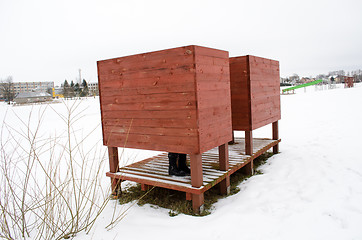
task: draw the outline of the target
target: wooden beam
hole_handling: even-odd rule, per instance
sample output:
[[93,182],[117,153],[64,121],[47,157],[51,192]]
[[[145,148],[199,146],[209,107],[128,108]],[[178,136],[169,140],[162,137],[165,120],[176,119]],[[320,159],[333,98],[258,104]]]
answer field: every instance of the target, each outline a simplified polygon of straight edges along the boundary
[[199,213],[199,214],[203,212],[204,208],[204,195],[203,193],[201,194],[192,194],[192,204],[193,210],[195,213]]
[[[252,131],[245,131],[245,154],[248,155],[252,156],[253,154],[253,140]],[[253,169],[253,159],[246,165],[245,165],[243,169],[244,169],[245,174],[249,175],[253,175],[254,170]]]
[[219,185],[220,193],[222,195],[229,195],[230,193],[230,176],[228,176],[223,180],[221,181]]
[[[116,147],[108,147],[109,164],[110,168],[110,172],[115,173],[119,171],[119,167],[118,148]],[[121,193],[121,180],[116,178],[111,178],[112,195],[116,197],[118,197]]]
[[244,174],[250,176],[251,174],[252,176],[254,172],[253,167],[253,159],[251,159],[249,163],[244,166],[241,170]]
[[[274,122],[272,124],[272,132],[273,132],[272,134],[273,140],[278,140],[279,138],[278,122],[278,121]],[[279,144],[278,144],[274,146],[273,149],[273,153],[276,154],[279,152]]]
[[230,140],[228,144],[235,144],[235,141],[234,132],[232,129],[232,138],[231,142]]
[[[229,167],[229,158],[228,145],[227,143],[218,147],[219,151],[219,166],[220,170],[224,171],[228,171]],[[220,193],[223,195],[228,195],[230,192],[230,176],[227,176],[224,180],[220,182],[219,187],[220,185]]]
[[190,154],[190,161],[191,179],[191,184],[193,187],[197,187],[197,188],[202,186],[203,182],[202,162],[202,155],[200,154]]
[[[191,179],[191,183],[192,187],[196,187],[198,188],[202,186],[203,184],[202,160],[202,155],[200,154],[190,154],[190,161]],[[204,198],[204,194],[202,193],[200,194],[192,194],[192,201],[193,209],[195,213],[201,213],[203,210]]]
[[145,184],[141,183],[141,189],[142,191],[146,191],[150,190],[152,186],[150,185]]
[[253,140],[252,131],[245,131],[245,154],[248,155],[252,156],[253,154]]
[[119,165],[118,152],[118,148],[116,147],[108,147],[109,162],[110,168],[110,172],[118,172],[119,170]]
[[225,171],[227,171],[229,168],[229,156],[228,149],[228,145],[227,143],[222,145],[221,144],[218,148],[219,152],[219,164],[220,170]]

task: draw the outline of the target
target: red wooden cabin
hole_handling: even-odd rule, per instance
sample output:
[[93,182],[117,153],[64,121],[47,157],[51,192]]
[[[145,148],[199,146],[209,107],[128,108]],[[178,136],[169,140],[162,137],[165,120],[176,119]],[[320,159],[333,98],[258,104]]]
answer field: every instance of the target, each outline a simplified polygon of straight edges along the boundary
[[[247,155],[253,155],[253,150],[252,131],[256,129],[271,123],[273,124],[273,139],[278,140],[278,121],[281,117],[280,102],[280,83],[279,62],[274,60],[248,55],[246,56],[234,57],[230,58],[230,72],[232,116],[232,126],[233,130],[238,130],[245,131],[245,151]],[[274,154],[278,152],[278,144],[273,147]],[[252,161],[249,168],[252,172]]]
[[[192,192],[193,207],[197,212],[203,204],[203,192],[197,190],[203,183],[202,161],[201,154],[215,147],[219,147],[220,169],[226,170],[228,166],[228,152],[227,143],[232,140],[232,128],[230,95],[229,62],[228,52],[199,46],[187,46],[177,48],[99,61],[97,61],[103,136],[103,144],[108,146],[110,161],[110,175],[114,192],[118,187],[114,173],[119,171],[117,147],[122,147],[182,153],[189,154],[190,160]],[[224,192],[229,186],[229,176],[222,181]]]
[[349,88],[354,87],[354,77],[350,77],[346,76],[344,78],[344,86],[345,88]]

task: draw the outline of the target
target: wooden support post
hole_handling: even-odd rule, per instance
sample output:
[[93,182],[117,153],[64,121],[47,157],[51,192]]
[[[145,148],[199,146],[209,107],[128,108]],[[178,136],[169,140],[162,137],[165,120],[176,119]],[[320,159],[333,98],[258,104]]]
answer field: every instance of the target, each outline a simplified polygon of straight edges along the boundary
[[192,194],[187,192],[186,193],[186,200],[191,201],[192,199]]
[[141,183],[141,190],[144,191],[149,191],[147,190],[151,189],[152,186],[150,185],[145,184]]
[[[220,146],[219,147],[219,166],[220,170],[224,171],[228,171],[229,167],[229,159],[228,144],[224,144]],[[230,194],[230,176],[227,176],[224,180],[220,182],[219,187],[220,185],[220,192],[222,195],[226,195]]]
[[[118,152],[118,148],[116,147],[108,147],[109,162],[110,170],[111,173],[115,173],[119,171],[119,165]],[[121,184],[120,186],[121,180],[115,178],[111,178],[112,194],[113,195],[117,197],[120,195],[121,191]]]
[[[253,154],[253,140],[252,131],[245,131],[245,154],[248,155],[252,156]],[[245,174],[249,175],[253,175],[253,160],[251,160],[245,167],[244,165],[244,170]]]
[[[190,160],[191,180],[191,185],[194,187],[201,187],[203,184],[202,160],[202,155],[200,154],[190,154]],[[199,213],[201,213],[203,210],[204,198],[204,194],[202,193],[200,194],[192,194],[192,203],[194,212]]]
[[230,145],[235,144],[234,132],[232,129],[232,140],[227,144],[232,144]]
[[252,131],[245,131],[245,154],[248,155],[252,156],[253,154],[253,140]]
[[242,172],[247,175],[253,175],[254,172],[253,167],[253,160],[252,160],[242,168]]
[[[272,132],[273,132],[272,134],[273,140],[278,140],[279,138],[278,122],[278,121],[274,122],[272,124]],[[279,143],[273,147],[273,153],[276,154],[279,152]]]
[[200,193],[202,194],[192,194],[192,202],[193,210],[195,213],[199,213],[199,214],[203,212],[204,208],[204,193]]

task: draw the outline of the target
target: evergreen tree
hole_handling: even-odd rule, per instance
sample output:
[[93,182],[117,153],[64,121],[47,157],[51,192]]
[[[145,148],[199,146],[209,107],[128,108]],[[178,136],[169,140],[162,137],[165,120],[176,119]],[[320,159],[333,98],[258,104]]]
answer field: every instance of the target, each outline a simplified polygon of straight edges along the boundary
[[67,80],[65,79],[63,86],[63,94],[65,98],[66,96],[66,98],[70,96],[70,86]]
[[88,96],[89,92],[88,85],[86,81],[84,80],[86,79],[83,79],[82,86],[81,96],[83,97]]
[[69,97],[75,97],[75,90],[74,87],[75,89],[75,85],[72,79],[69,89]]
[[69,84],[67,80],[65,79],[63,86],[65,88],[69,88]]
[[47,88],[47,91],[46,92],[51,95],[53,96],[53,88],[49,88],[51,87]]
[[79,85],[79,83],[76,83],[74,86],[74,91],[77,97],[78,96],[81,94],[81,89]]

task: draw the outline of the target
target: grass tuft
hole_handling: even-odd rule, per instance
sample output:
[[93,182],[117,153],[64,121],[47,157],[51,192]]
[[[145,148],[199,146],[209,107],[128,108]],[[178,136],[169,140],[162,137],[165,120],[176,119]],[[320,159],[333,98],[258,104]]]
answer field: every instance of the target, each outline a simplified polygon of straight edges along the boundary
[[[214,208],[214,204],[220,199],[228,197],[224,195],[220,195],[218,186],[216,186],[205,192],[204,197],[204,211],[200,214],[195,214],[192,209],[192,205],[191,201],[185,201],[186,196],[184,192],[177,191],[163,188],[155,187],[152,188],[146,192],[141,190],[141,185],[137,184],[129,187],[122,192],[122,195],[119,200],[120,204],[123,204],[135,201],[141,206],[149,203],[153,207],[160,207],[169,209],[168,213],[171,218],[182,213],[187,215],[198,216],[205,216],[210,214]],[[239,184],[250,177],[252,175],[247,175],[239,170],[231,175],[230,180],[230,195],[236,194],[240,191]],[[270,152],[266,152],[254,160],[254,174],[261,174],[263,173],[257,168],[266,163],[267,159],[274,154]]]
[[253,166],[254,164],[254,175],[261,174],[263,174],[263,172],[259,169],[258,168],[266,163],[268,158],[271,158],[269,157],[273,156],[273,152],[265,152],[265,153],[259,156],[258,158],[254,159]]

